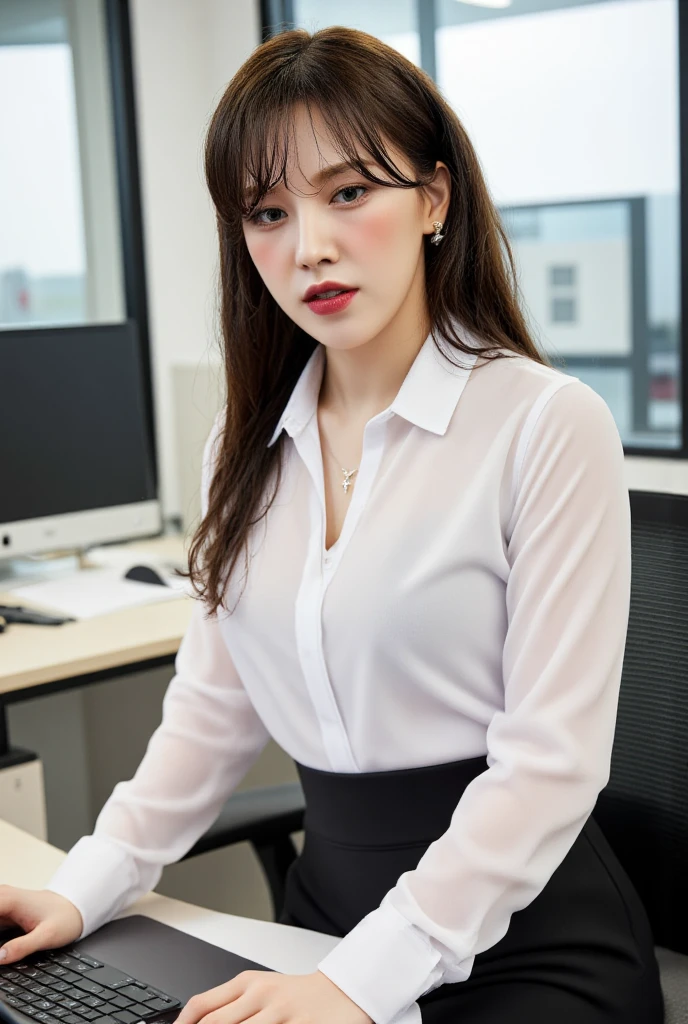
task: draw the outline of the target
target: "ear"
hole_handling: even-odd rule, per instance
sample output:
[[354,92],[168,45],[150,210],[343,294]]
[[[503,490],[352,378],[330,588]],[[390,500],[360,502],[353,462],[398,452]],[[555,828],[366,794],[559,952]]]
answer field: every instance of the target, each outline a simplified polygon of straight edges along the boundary
[[445,223],[450,201],[451,187],[451,177],[448,167],[441,161],[437,161],[434,177],[431,182],[422,188],[422,212],[424,233],[434,234],[436,229],[432,226],[434,221]]

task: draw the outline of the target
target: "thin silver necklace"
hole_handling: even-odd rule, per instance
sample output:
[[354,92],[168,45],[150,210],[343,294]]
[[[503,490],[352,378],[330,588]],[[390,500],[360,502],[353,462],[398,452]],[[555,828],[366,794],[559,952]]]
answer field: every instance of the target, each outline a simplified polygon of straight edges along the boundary
[[332,450],[326,437],[321,432],[320,436],[325,442],[327,448],[332,456],[340,467],[342,473],[344,477],[342,484],[344,492],[347,493],[352,484],[351,479],[358,471],[358,467],[355,469],[349,470],[341,466],[341,462],[336,456]]

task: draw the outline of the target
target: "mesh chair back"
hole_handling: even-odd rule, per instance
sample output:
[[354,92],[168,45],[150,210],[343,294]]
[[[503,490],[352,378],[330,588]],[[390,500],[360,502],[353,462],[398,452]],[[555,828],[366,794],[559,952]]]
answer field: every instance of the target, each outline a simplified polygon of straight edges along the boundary
[[688,497],[631,492],[632,542],[632,577],[630,614],[610,781],[595,807],[595,816],[640,894],[650,916],[656,944],[688,954]]

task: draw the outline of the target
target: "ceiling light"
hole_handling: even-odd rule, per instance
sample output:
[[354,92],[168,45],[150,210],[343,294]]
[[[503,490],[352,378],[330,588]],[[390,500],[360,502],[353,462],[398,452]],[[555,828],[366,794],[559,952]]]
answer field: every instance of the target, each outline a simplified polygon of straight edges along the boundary
[[497,9],[503,9],[512,5],[513,0],[457,0],[457,2],[479,7]]

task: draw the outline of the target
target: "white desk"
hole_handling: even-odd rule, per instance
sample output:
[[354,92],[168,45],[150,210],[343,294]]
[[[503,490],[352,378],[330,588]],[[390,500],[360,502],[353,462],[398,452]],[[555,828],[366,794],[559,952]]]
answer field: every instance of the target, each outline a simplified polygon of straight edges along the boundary
[[[284,973],[308,973],[316,970],[318,962],[340,941],[334,937],[306,930],[212,911],[150,892],[120,915],[143,914],[230,951]],[[0,883],[25,888],[42,888],[65,857],[64,852],[0,820]],[[422,1024],[417,1005],[413,1004],[398,1024]]]

